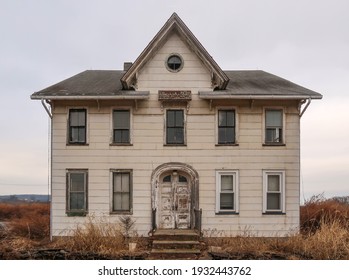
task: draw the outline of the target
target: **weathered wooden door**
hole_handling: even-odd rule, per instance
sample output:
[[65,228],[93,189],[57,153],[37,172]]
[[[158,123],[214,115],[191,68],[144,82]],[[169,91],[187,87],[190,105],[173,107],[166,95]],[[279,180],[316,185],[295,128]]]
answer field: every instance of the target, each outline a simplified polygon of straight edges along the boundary
[[186,176],[185,176],[176,172],[172,172],[174,173],[163,176],[160,186],[160,228],[169,229],[185,229],[190,228],[191,196],[191,190],[190,185]]

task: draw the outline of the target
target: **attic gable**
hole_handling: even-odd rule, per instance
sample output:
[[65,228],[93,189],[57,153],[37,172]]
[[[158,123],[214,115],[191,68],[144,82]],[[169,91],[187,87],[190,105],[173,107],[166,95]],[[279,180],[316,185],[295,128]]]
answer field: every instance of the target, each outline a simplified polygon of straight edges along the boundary
[[169,19],[139,56],[133,64],[123,76],[121,79],[123,89],[137,89],[137,75],[144,65],[153,57],[157,50],[163,46],[173,32],[177,33],[188,46],[198,57],[205,67],[209,70],[211,77],[212,89],[225,89],[229,81],[229,78],[214,60],[189,29],[175,12]]

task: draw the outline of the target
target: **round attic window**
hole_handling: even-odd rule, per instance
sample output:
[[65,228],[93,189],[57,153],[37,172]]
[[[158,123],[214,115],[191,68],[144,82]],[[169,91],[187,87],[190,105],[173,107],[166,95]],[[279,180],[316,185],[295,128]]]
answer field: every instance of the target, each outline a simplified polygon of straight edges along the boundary
[[167,69],[172,72],[176,72],[180,71],[183,67],[183,61],[180,55],[176,54],[173,54],[169,56],[166,63]]

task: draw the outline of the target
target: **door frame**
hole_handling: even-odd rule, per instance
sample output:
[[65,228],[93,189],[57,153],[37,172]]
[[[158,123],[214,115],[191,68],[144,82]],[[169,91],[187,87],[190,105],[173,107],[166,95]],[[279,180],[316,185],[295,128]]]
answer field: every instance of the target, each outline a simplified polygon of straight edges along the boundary
[[194,211],[199,209],[199,177],[197,172],[194,168],[189,165],[184,163],[174,162],[171,162],[162,164],[155,169],[152,173],[151,180],[151,201],[152,213],[155,213],[153,219],[155,218],[155,221],[153,221],[153,231],[155,228],[159,228],[160,214],[161,216],[160,210],[158,206],[161,193],[160,184],[160,178],[164,173],[175,172],[185,173],[191,187],[191,194],[190,205],[191,203],[190,212],[190,227],[192,230],[195,226]]

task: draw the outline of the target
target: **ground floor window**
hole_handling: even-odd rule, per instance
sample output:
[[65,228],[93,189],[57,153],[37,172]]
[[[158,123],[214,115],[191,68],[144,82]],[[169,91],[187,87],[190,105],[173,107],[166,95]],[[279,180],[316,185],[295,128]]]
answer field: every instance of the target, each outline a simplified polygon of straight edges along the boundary
[[277,170],[264,170],[263,173],[263,212],[266,213],[276,213],[274,212],[285,213],[285,172]]
[[227,213],[231,212],[238,213],[238,171],[217,171],[216,174],[216,213]]
[[67,170],[67,192],[66,207],[66,211],[68,215],[86,215],[88,207],[87,206],[87,194],[88,186],[87,188],[88,174],[88,170]]
[[132,213],[132,170],[113,170],[112,173],[112,212]]

